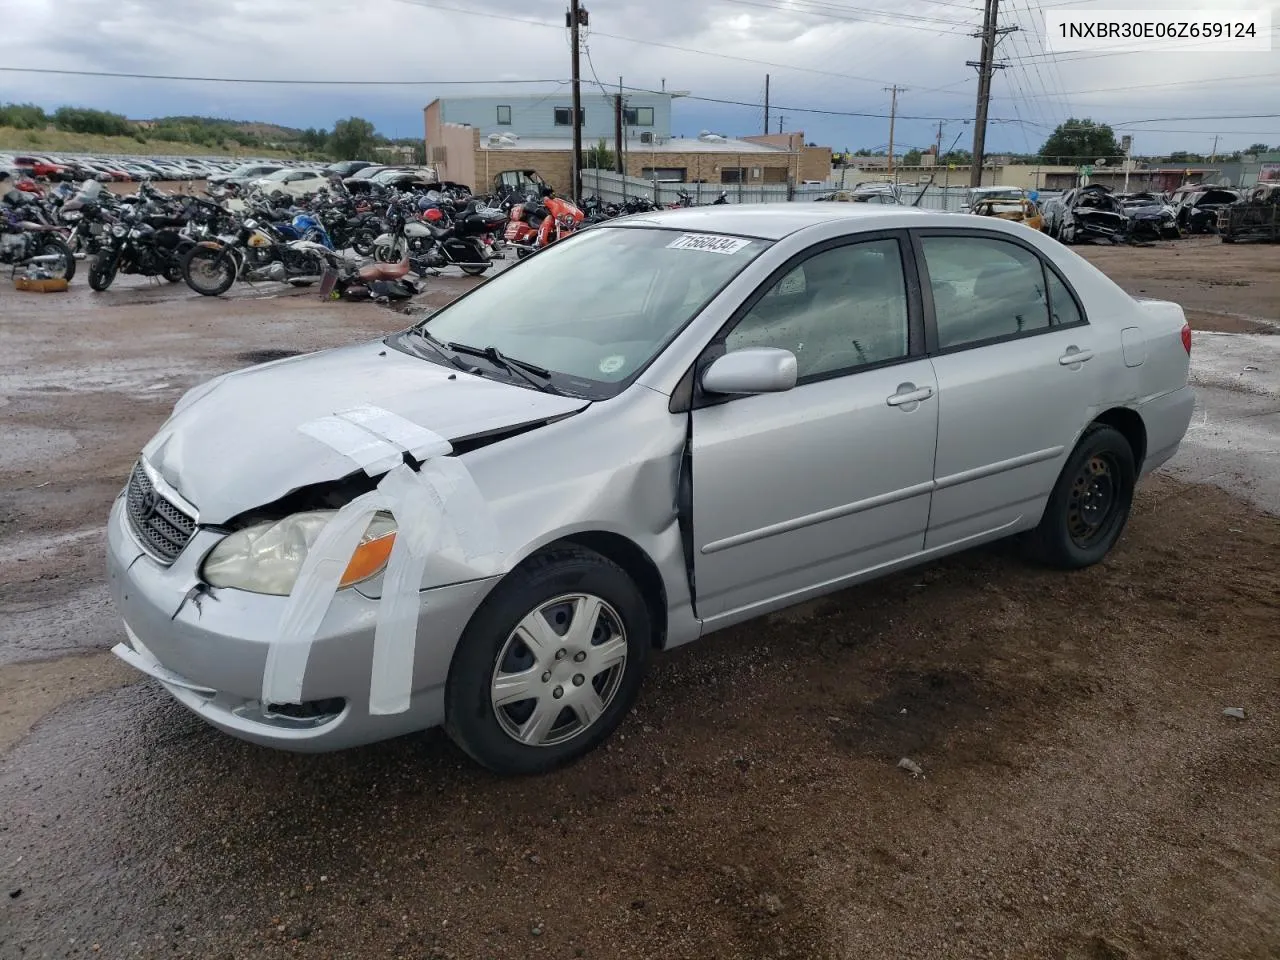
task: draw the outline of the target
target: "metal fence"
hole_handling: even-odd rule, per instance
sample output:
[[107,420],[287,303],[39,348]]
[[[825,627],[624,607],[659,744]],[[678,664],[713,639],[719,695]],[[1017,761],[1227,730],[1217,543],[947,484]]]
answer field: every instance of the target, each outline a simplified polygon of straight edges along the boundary
[[[581,173],[584,196],[598,196],[603,202],[620,203],[636,197],[650,200],[662,206],[679,203],[684,192],[698,205],[711,204],[723,193],[729,203],[813,202],[842,190],[852,190],[859,181],[851,177],[845,179],[835,178],[820,184],[807,184],[794,187],[786,183],[751,185],[736,183],[725,184],[655,181],[620,174],[609,170],[587,169]],[[898,184],[899,199],[904,204],[932,210],[957,212],[964,208],[967,186],[932,183],[927,185],[913,184]]]

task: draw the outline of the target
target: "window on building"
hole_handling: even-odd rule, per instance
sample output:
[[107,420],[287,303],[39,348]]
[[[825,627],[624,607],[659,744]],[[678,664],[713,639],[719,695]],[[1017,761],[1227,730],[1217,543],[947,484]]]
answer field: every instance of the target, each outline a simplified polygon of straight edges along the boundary
[[646,167],[642,169],[642,179],[654,180],[665,182],[687,182],[687,168],[660,168]]
[[724,184],[730,184],[743,183],[747,181],[747,169],[739,167],[722,167],[720,173],[720,182]]
[[654,126],[654,108],[650,107],[638,107],[636,108],[624,108],[624,124],[628,126]]
[[[554,110],[554,122],[556,126],[571,126],[572,107],[556,107]],[[585,109],[580,112],[578,120],[580,127],[584,125],[585,119]]]
[[500,125],[511,125],[512,121],[511,105],[498,105],[496,109],[497,111],[497,123]]

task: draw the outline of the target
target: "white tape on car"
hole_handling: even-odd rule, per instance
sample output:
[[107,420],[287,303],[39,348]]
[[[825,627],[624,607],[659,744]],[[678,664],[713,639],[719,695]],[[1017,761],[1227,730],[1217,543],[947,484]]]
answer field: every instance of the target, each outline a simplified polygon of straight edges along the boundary
[[[304,424],[299,429],[347,457],[371,475],[386,471],[376,490],[356,498],[337,512],[311,546],[286,604],[263,671],[263,703],[302,703],[304,680],[311,647],[353,555],[374,514],[385,509],[396,519],[397,535],[385,570],[373,641],[369,706],[371,714],[400,714],[410,707],[422,583],[429,557],[447,540],[484,575],[500,570],[503,554],[489,508],[464,463],[450,455],[453,446],[439,435],[389,411],[367,405]],[[402,461],[405,452],[424,463],[416,473]]]
[[303,433],[321,442],[350,459],[372,476],[384,472],[402,460],[402,452],[383,438],[374,434],[347,420],[336,416],[330,416],[303,424],[299,429]]
[[276,636],[269,649],[264,671],[262,703],[301,703],[303,682],[311,647],[353,554],[373,517],[384,504],[384,497],[377,490],[358,497],[342,508],[324,527],[308,551],[282,613]]
[[407,710],[410,703],[422,580],[430,553],[443,531],[446,506],[431,483],[402,464],[387,474],[378,489],[397,522],[398,530],[385,573],[374,636],[369,708],[371,714],[396,714]]
[[436,433],[392,412],[372,406],[362,406],[337,413],[337,417],[356,424],[384,439],[419,460],[446,455],[452,451],[452,445]]

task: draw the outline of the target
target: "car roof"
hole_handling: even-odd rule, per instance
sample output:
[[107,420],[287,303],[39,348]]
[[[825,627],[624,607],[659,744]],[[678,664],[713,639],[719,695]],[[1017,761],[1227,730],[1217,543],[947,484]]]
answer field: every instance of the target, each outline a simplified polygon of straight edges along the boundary
[[653,226],[665,228],[731,234],[777,240],[812,226],[838,220],[854,221],[858,230],[865,231],[910,227],[980,225],[985,229],[989,228],[991,218],[972,217],[893,204],[813,204],[793,203],[716,205],[637,214],[614,221],[619,226]]

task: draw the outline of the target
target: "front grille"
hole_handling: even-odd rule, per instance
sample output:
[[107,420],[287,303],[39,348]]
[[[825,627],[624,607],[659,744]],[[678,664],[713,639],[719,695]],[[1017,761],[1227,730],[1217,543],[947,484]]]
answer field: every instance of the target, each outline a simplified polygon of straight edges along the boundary
[[173,563],[195,532],[196,520],[162,496],[155,488],[139,460],[134,468],[127,487],[127,512],[131,529],[149,552],[166,563]]

